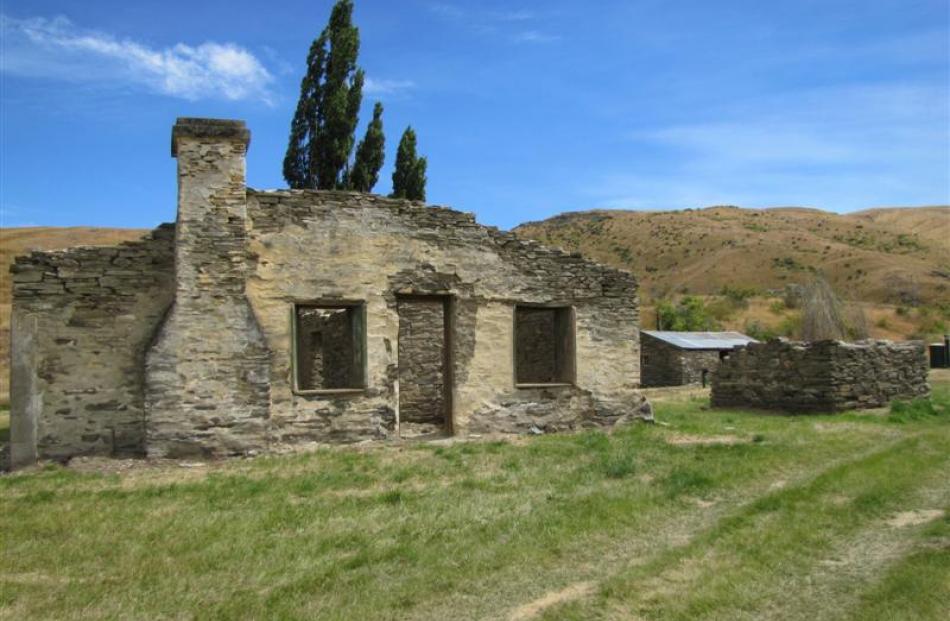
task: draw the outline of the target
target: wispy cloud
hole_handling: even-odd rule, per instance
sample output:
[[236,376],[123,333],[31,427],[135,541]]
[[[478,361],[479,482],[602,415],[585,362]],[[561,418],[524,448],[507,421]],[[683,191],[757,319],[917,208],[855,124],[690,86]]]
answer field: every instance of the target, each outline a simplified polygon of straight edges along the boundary
[[0,35],[4,40],[3,61],[0,70],[11,74],[78,81],[83,80],[113,83],[119,86],[135,85],[165,95],[192,100],[215,98],[231,100],[257,100],[271,105],[273,98],[270,87],[275,78],[253,53],[233,43],[204,42],[197,45],[179,43],[159,50],[128,39],[118,39],[109,34],[80,28],[65,17],[19,19],[0,14]]
[[555,42],[561,38],[558,36],[549,34],[536,30],[527,30],[518,33],[513,36],[513,41],[520,43],[530,43],[539,44]]
[[409,80],[375,79],[368,77],[365,80],[363,89],[364,93],[372,95],[398,95],[412,89],[416,86],[414,82]]
[[537,19],[538,15],[534,12],[526,10],[514,10],[510,11],[495,13],[490,13],[489,15],[500,21],[516,22],[523,21],[529,21]]
[[719,120],[676,125],[634,132],[629,136],[644,152],[653,154],[651,168],[637,173],[615,170],[592,183],[598,205],[607,208],[659,209],[697,207],[713,204],[737,204],[746,206],[803,205],[842,210],[896,202],[911,203],[947,202],[950,189],[950,118],[941,89],[929,85],[901,83],[834,87],[759,99],[723,110]]
[[[433,2],[428,5],[430,11],[441,17],[458,23],[480,34],[499,35],[515,43],[549,43],[559,40],[560,36],[543,31],[538,28],[526,27],[542,20],[546,15],[534,11],[523,9],[513,9],[501,11],[492,11],[474,8],[466,5],[443,2]],[[519,27],[523,29],[516,31],[512,30]]]

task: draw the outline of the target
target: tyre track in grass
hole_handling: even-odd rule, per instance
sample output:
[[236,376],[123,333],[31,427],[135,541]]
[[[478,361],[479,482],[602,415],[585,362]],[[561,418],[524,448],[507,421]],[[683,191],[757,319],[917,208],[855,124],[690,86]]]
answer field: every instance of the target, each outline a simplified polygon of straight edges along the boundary
[[[896,513],[921,502],[923,509],[948,502],[947,469],[950,458],[950,440],[945,429],[934,429],[893,442],[882,448],[828,467],[811,479],[792,484],[754,500],[693,538],[690,542],[602,582],[596,594],[546,609],[540,619],[686,619],[839,618],[850,605],[838,606],[831,596],[845,592],[851,583],[867,585],[912,549],[918,531],[893,529],[888,523]],[[857,567],[853,573],[836,572],[826,561],[837,558],[850,568],[869,562],[873,569]],[[860,592],[847,595],[852,605]]]

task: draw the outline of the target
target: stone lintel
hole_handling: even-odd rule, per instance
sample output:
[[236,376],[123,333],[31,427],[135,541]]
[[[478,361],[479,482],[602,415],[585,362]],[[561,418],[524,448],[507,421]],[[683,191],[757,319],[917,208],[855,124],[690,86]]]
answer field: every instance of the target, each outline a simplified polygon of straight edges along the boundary
[[173,157],[177,157],[177,143],[180,138],[191,138],[208,140],[241,142],[247,147],[250,141],[250,133],[243,120],[179,117],[172,130],[171,153]]

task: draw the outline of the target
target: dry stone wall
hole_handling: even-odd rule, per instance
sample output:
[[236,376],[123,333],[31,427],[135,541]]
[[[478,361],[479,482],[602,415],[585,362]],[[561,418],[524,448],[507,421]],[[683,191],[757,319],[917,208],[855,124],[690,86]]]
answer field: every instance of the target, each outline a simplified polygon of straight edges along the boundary
[[145,449],[145,426],[143,397],[145,352],[174,297],[173,225],[162,225],[143,240],[112,247],[85,247],[53,252],[36,252],[16,259],[13,269],[12,383],[16,389],[12,393],[12,457],[14,466],[32,462],[36,458],[58,459],[83,454],[142,454]]
[[753,343],[736,349],[721,365],[712,382],[711,402],[714,407],[740,406],[798,412],[828,412],[884,406],[894,399],[910,399],[929,395],[930,389],[927,380],[927,363],[923,342],[864,341],[855,343],[824,341],[807,344],[778,339],[763,343]]

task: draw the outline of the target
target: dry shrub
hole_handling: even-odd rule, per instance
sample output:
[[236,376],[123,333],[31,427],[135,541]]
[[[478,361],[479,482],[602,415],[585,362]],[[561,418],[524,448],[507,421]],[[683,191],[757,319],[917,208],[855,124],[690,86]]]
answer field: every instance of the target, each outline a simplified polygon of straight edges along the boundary
[[853,340],[860,340],[869,338],[870,334],[867,318],[862,308],[856,302],[845,306],[848,337]]
[[802,338],[807,341],[832,340],[842,340],[848,338],[848,323],[846,319],[844,306],[825,278],[818,276],[804,290],[802,298]]

